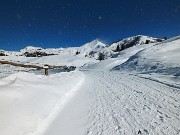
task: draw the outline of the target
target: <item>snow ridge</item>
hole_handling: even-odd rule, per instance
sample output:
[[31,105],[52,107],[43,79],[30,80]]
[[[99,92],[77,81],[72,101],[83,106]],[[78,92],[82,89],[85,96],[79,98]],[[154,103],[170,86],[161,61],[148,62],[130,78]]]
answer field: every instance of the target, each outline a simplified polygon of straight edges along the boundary
[[140,45],[144,44],[155,43],[163,41],[163,39],[155,38],[147,36],[142,35],[139,35],[135,36],[127,38],[124,39],[114,43],[109,46],[109,47],[111,50],[115,50],[118,44],[121,48],[122,46],[126,48],[127,48],[131,47],[135,45]]

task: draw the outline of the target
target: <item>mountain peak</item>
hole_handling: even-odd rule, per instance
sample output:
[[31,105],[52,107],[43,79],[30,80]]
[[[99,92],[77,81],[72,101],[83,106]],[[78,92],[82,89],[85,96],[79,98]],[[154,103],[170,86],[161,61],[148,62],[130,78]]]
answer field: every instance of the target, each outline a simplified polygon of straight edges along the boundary
[[91,50],[96,49],[101,49],[107,46],[107,45],[101,42],[101,41],[97,39],[92,41],[88,43],[87,43],[80,47],[82,49],[80,50],[93,49]]
[[106,44],[105,44],[101,41],[98,39],[96,39],[90,42],[85,44],[86,46],[86,44],[93,45],[98,45],[96,44],[104,46],[105,48]]

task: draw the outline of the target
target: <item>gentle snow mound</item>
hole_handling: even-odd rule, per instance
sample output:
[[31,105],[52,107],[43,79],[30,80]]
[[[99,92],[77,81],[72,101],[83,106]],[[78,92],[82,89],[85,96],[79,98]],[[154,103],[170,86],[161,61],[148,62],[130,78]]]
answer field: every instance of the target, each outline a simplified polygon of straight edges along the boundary
[[[5,87],[0,86],[0,109],[1,107],[0,116],[1,121],[0,128],[0,134],[5,135],[16,135],[33,134],[42,133],[53,120],[66,103],[74,96],[76,92],[78,87],[80,87],[84,77],[83,73],[76,71],[71,72],[55,74],[47,77],[45,76],[36,76],[35,74],[27,73],[19,73],[15,74],[17,78],[13,83],[11,83]],[[7,82],[13,78],[11,75],[10,79],[5,78]]]

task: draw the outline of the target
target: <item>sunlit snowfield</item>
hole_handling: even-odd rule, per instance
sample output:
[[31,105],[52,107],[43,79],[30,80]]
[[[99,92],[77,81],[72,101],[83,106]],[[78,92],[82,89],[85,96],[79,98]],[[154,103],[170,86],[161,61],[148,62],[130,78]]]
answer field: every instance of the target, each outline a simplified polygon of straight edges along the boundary
[[[25,63],[34,63],[42,65],[46,64],[63,65],[71,65],[77,67],[75,71],[69,72],[63,72],[46,76],[34,73],[20,72],[15,72],[14,67],[7,67],[14,70],[12,73],[8,73],[0,79],[0,134],[5,135],[57,135],[61,134],[66,135],[79,135],[90,134],[94,135],[98,134],[113,135],[119,134],[132,135],[140,133],[144,135],[149,134],[157,135],[155,134],[178,135],[180,132],[180,78],[179,79],[180,71],[180,36],[160,43],[145,44],[134,46],[124,50],[117,54],[112,51],[99,41],[95,41],[78,48],[72,48],[61,50],[52,49],[47,51],[58,51],[58,55],[49,56],[43,57],[29,58],[22,56],[15,56],[13,55],[0,57],[2,59],[22,62]],[[84,57],[90,52],[96,50],[99,52],[106,51],[107,60],[97,61],[98,53]],[[3,68],[4,65],[0,65],[0,72],[5,73],[6,68]],[[75,55],[77,50],[81,51],[79,55]],[[112,54],[115,58],[109,58]],[[32,47],[28,49],[37,49]]]

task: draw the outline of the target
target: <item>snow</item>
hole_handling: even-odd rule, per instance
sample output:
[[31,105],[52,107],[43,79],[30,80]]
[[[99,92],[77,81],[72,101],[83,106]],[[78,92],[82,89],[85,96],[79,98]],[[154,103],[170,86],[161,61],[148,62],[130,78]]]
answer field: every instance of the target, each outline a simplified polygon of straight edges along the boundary
[[122,46],[122,45],[125,46],[129,46],[129,44],[133,42],[135,45],[141,45],[146,43],[146,41],[149,41],[151,43],[156,43],[157,42],[157,38],[155,38],[147,36],[142,35],[138,35],[136,36],[135,36],[127,38],[124,39],[114,43],[109,46],[109,47],[111,50],[115,50],[117,46],[117,45]]
[[[48,52],[58,53],[58,55],[31,58],[22,56],[2,56],[0,59],[23,63],[27,63],[43,65],[47,64],[52,65],[58,65],[77,66],[76,70],[72,72],[63,72],[46,76],[20,72],[7,77],[0,80],[0,134],[5,135],[57,135],[61,134],[66,135],[85,135],[94,135],[98,134],[113,135],[125,134],[130,135],[138,134],[139,129],[143,135],[154,134],[176,135],[180,134],[180,119],[179,115],[180,105],[180,44],[180,36],[158,43],[143,44],[148,38],[153,42],[157,39],[140,35],[140,39],[136,45],[117,53],[113,52],[111,46],[108,47],[97,39],[78,48],[68,48],[48,49],[42,50]],[[107,53],[107,59],[102,61],[95,60],[96,56],[89,55],[89,51],[95,51],[95,55],[101,52]],[[37,50],[37,48],[31,47],[27,47],[25,51]],[[74,55],[78,50],[81,54]],[[128,37],[128,41],[132,39]],[[113,53],[113,58],[110,57]],[[127,39],[120,42],[127,41]]]
[[76,47],[62,48],[55,48],[57,49],[51,48],[45,49],[40,47],[28,46],[21,50],[20,51],[22,54],[26,52],[32,53],[35,52],[44,52],[48,54],[58,54],[71,55],[75,55],[75,54],[78,50],[81,54],[82,55],[89,55],[89,52],[94,51],[96,51],[106,47],[107,45],[98,40],[94,40],[94,41],[85,44],[80,47]]
[[84,45],[79,48],[79,51],[86,54],[87,56],[88,54],[86,53],[93,51],[97,51],[102,49],[106,47],[107,45],[103,43],[98,40],[95,40],[91,42]]
[[[180,52],[180,45],[179,47],[180,41],[180,37],[176,37],[176,40],[172,41],[174,40],[171,39],[168,41],[161,43],[153,45],[153,46],[143,50],[130,57],[127,61],[127,62],[124,63],[113,68],[115,69],[112,70],[121,70],[136,71],[140,73],[141,74],[151,74],[151,76],[155,75],[155,77],[152,77],[148,76],[151,78],[156,78],[156,80],[163,80],[161,79],[162,75],[163,77],[166,81],[166,83],[171,84],[173,78],[173,80],[178,82],[180,73],[179,66],[180,68],[180,54],[177,52]],[[167,81],[169,80],[170,82]]]
[[94,59],[90,59],[86,57],[77,56],[73,55],[56,55],[58,56],[53,56],[43,57],[36,59],[35,58],[32,62],[31,60],[31,63],[39,63],[40,65],[44,64],[43,65],[48,63],[50,65],[58,65],[62,66],[63,65],[70,66],[74,66],[79,67],[84,65],[84,63],[95,62],[93,63],[98,62]]
[[80,67],[84,65],[86,63],[94,63],[98,62],[98,61],[94,59],[90,59],[87,57],[76,55],[78,56],[74,55],[64,54],[58,54],[60,55],[56,55],[41,57],[32,57],[16,56],[2,56],[1,55],[0,60],[5,60],[12,61],[16,63],[29,64],[39,65],[42,66],[46,64],[53,65],[62,66],[66,65],[67,66],[73,66]]
[[[114,52],[119,44],[120,48],[123,46],[126,48],[131,47],[137,45],[141,45],[146,43],[147,40],[150,43],[157,43],[159,40],[164,41],[161,39],[155,38],[147,36],[139,35],[131,37],[130,37],[119,41],[108,46],[108,45],[104,43],[97,39],[83,45],[79,47],[60,48],[45,48],[30,46],[25,47],[25,48],[20,50],[20,52],[11,52],[3,51],[9,56],[24,56],[26,52],[27,53],[31,53],[30,54],[39,52],[40,53],[44,53],[50,55],[60,55],[73,56],[78,52],[79,52],[78,56],[79,55],[83,57],[88,57],[92,58],[97,59],[99,55],[99,53],[103,53],[105,55],[105,59],[107,59],[111,57],[114,57],[118,55],[118,52]],[[37,54],[35,55],[40,55],[38,54]]]
[[120,65],[126,62],[130,57],[135,55],[137,53],[146,48],[151,47],[155,44],[148,44],[150,45],[145,44],[145,45],[138,46],[134,46],[130,48],[120,52],[121,53],[118,53],[117,57],[109,59],[107,59],[97,63],[88,65],[87,64],[83,66],[85,70],[85,68],[86,68],[93,70],[93,69],[98,70],[110,70],[115,67],[115,66]]
[[102,134],[111,135],[128,134],[132,135],[137,134],[138,131],[141,130],[142,134],[173,134],[175,135],[179,133],[179,98],[180,94],[178,89],[161,84],[157,82],[146,79],[141,78],[132,74],[119,72],[99,71],[83,71],[86,77],[83,85],[79,91],[78,97],[74,97],[66,107],[59,115],[57,118],[47,130],[45,135],[56,135],[60,133],[68,135],[77,134]]
[[33,74],[27,73],[18,73],[11,76],[0,81],[0,87],[0,118],[1,122],[0,127],[0,134],[5,135],[22,135],[42,133],[44,129],[50,124],[59,112],[72,96],[74,96],[78,88],[81,84],[84,78],[82,73],[78,71],[76,71],[69,73],[63,73],[52,75],[48,77],[42,76],[37,76]]
[[0,87],[9,85],[15,81],[16,79],[16,75],[14,74],[12,75],[7,77],[0,80]]

